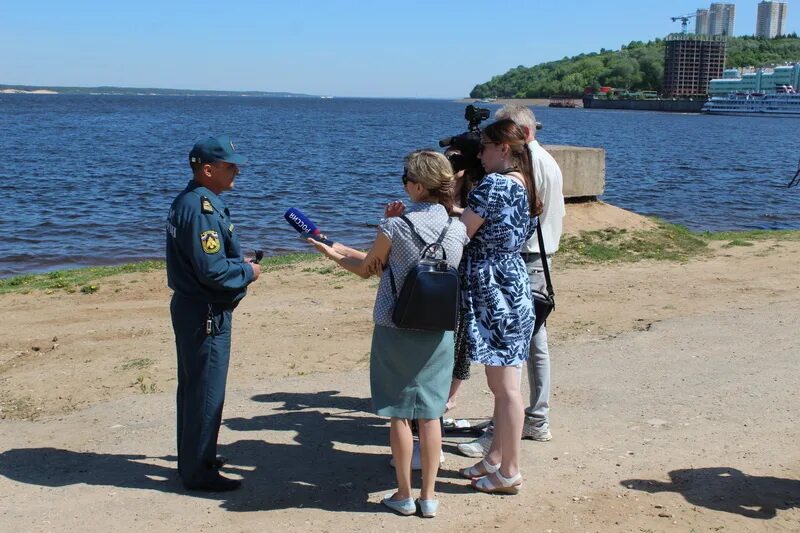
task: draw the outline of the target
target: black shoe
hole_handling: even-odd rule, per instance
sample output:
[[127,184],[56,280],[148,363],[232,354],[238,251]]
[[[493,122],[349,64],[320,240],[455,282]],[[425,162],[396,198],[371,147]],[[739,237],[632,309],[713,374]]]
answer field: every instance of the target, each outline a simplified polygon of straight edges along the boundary
[[208,466],[213,469],[219,469],[223,467],[228,461],[228,458],[222,455],[217,455],[215,458]]
[[219,492],[232,491],[238,489],[241,485],[241,481],[227,478],[221,475],[217,474],[213,477],[202,481],[191,483],[184,483],[184,487],[189,490],[205,491],[212,492]]

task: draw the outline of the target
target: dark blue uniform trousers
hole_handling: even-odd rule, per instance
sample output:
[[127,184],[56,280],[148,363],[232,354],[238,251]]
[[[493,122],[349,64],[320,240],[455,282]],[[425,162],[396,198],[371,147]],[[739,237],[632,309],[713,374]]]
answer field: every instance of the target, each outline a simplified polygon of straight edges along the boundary
[[206,324],[209,312],[209,305],[174,294],[170,306],[177,351],[178,380],[177,395],[177,429],[178,469],[184,484],[198,483],[214,477],[216,471],[211,468],[217,453],[216,448],[224,401],[231,342],[232,310],[216,305],[212,305],[212,333],[207,335]]

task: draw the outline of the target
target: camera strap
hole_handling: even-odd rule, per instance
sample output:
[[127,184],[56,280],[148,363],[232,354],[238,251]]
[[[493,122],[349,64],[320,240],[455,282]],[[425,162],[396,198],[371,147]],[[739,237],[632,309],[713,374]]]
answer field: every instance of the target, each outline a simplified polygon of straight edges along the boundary
[[552,299],[554,296],[554,292],[549,270],[548,259],[547,253],[546,253],[543,240],[541,224],[541,216],[537,216],[537,221],[536,230],[540,253],[539,256],[541,259],[546,282],[546,289],[548,294]]

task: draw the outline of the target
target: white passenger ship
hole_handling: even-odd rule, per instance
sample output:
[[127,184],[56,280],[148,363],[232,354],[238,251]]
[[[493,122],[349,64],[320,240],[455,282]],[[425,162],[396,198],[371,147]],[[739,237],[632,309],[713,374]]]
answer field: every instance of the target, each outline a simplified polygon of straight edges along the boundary
[[702,112],[713,114],[756,115],[772,115],[795,116],[800,117],[800,94],[790,86],[779,87],[776,93],[757,93],[733,92],[724,97],[711,97],[702,108]]

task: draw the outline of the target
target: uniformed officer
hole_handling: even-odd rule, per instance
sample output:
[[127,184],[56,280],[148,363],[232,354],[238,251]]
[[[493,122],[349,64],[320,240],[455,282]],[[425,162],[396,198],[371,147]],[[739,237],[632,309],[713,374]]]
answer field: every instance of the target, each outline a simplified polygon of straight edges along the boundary
[[245,295],[247,286],[260,276],[260,265],[243,258],[229,211],[219,196],[221,192],[231,189],[239,172],[238,166],[247,160],[237,152],[229,137],[223,135],[205,139],[195,144],[189,155],[193,178],[172,203],[166,226],[166,262],[169,287],[174,291],[170,308],[176,341],[178,370],[177,421],[178,469],[184,485],[188,489],[214,491],[234,490],[240,486],[240,481],[224,477],[217,471],[224,459],[217,456],[216,449],[224,399],[231,343],[232,311]]

